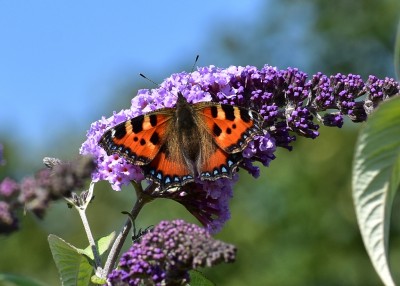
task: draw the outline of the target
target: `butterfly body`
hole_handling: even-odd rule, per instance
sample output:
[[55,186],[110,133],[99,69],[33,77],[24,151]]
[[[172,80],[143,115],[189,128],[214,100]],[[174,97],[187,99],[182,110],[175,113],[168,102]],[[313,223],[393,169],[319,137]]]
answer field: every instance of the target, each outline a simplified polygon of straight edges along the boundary
[[141,166],[144,174],[147,178],[157,183],[162,191],[166,190],[172,187],[178,187],[198,179],[212,181],[222,177],[231,178],[236,167],[242,160],[241,152],[256,135],[262,135],[262,117],[253,110],[235,106],[210,102],[203,102],[192,104],[187,102],[186,98],[179,91],[176,107],[172,108],[163,108],[134,118],[121,123],[106,131],[99,143],[105,150],[108,155],[117,153],[124,157],[130,163]]

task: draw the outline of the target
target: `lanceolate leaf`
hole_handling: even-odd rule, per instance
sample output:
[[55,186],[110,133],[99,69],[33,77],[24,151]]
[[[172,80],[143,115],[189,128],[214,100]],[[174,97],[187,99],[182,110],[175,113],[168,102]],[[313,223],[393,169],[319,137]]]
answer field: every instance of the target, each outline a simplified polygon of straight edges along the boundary
[[36,281],[31,278],[24,276],[17,275],[13,274],[0,273],[0,285],[3,285],[2,281],[3,282],[7,284],[5,285],[26,286],[44,286],[45,284],[40,283]]
[[90,285],[90,278],[92,274],[93,269],[88,260],[85,256],[79,253],[81,251],[70,244],[66,242],[62,239],[54,235],[49,235],[48,239],[53,258],[60,274],[61,281],[63,286],[85,286]]
[[[113,232],[108,235],[104,237],[103,237],[96,241],[96,245],[99,252],[100,256],[103,256],[109,249],[109,248],[115,237],[115,232]],[[90,246],[86,247],[88,248],[82,249],[78,249],[78,252],[87,256],[92,260],[94,260],[93,254],[92,250]]]
[[397,34],[396,39],[394,53],[394,64],[396,76],[397,80],[400,80],[400,21],[399,21],[397,30]]
[[400,178],[400,98],[396,98],[386,103],[382,104],[370,118],[362,130],[358,139],[353,167],[353,177],[352,181],[353,197],[359,226],[364,243],[371,260],[377,272],[385,285],[395,285],[390,270],[388,260],[388,242],[389,226],[393,197],[399,186]]

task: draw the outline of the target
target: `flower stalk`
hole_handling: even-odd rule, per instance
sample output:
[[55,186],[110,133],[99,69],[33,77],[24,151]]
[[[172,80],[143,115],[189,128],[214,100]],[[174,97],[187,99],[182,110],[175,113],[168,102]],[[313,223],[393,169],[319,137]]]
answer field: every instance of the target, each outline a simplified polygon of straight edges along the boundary
[[[129,234],[132,224],[136,219],[143,206],[153,200],[153,198],[146,194],[140,184],[132,180],[132,185],[134,186],[136,194],[136,200],[135,204],[130,213],[130,217],[126,221],[124,225],[115,240],[111,248],[108,256],[102,273],[99,277],[104,278],[114,269],[118,256],[124,243],[126,239]],[[155,187],[150,185],[149,187]]]
[[101,258],[96,244],[93,236],[91,230],[86,214],[87,208],[93,197],[93,191],[95,183],[92,182],[89,187],[88,191],[82,192],[79,196],[73,193],[71,197],[65,197],[68,203],[73,206],[78,212],[82,222],[86,235],[88,239],[89,245],[92,251],[94,259],[94,267],[97,273],[95,274],[102,273],[101,262]]

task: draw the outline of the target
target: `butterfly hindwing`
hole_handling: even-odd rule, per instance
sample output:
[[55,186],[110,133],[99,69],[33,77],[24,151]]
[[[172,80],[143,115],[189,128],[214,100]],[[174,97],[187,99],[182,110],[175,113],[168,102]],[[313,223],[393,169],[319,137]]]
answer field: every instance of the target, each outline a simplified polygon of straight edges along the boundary
[[181,186],[187,183],[195,181],[191,171],[188,166],[181,157],[175,158],[171,157],[166,145],[164,145],[153,160],[148,164],[142,167],[145,176],[152,181],[154,181],[160,185],[161,191],[175,186]]
[[242,159],[241,153],[234,153],[230,154],[226,152],[217,146],[216,145],[214,151],[207,161],[204,162],[201,168],[200,173],[200,178],[203,180],[209,180],[213,181],[219,178],[225,177],[226,178],[232,178],[233,172]]
[[261,128],[263,119],[260,114],[250,109],[226,104],[204,104],[203,106],[199,104],[199,112],[208,132],[213,136],[215,143],[227,153],[234,153],[241,152],[246,147],[248,143],[254,136],[263,134]]
[[162,112],[153,112],[145,115],[141,115],[121,123],[106,131],[100,140],[100,145],[105,149],[107,154],[110,155],[115,153],[119,154],[132,164],[143,165],[150,163],[157,154],[165,141],[169,131],[172,116],[170,113],[174,111],[167,109]]

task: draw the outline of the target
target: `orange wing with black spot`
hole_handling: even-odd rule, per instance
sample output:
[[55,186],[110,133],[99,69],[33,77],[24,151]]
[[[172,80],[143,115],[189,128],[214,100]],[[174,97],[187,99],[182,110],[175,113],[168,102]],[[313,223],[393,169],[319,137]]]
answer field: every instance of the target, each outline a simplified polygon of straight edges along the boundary
[[124,157],[129,162],[136,165],[144,165],[149,163],[154,159],[167,138],[174,111],[173,109],[164,109],[158,111],[139,116],[121,123],[106,131],[99,141],[99,145],[104,148],[107,154],[109,155],[117,153]]
[[174,187],[179,187],[195,180],[194,176],[199,176],[203,180],[215,180],[222,177],[231,178],[235,169],[242,160],[242,151],[256,135],[262,134],[262,116],[250,109],[225,104],[207,103],[198,103],[193,105],[193,109],[188,108],[186,99],[182,96],[178,106],[182,110],[192,110],[196,124],[191,131],[197,131],[199,136],[199,152],[197,162],[190,162],[185,156],[191,151],[182,149],[184,139],[180,137],[182,130],[175,130],[172,125],[175,120],[188,120],[184,116],[177,118],[181,113],[175,108],[166,108],[130,119],[106,131],[99,143],[109,155],[117,153],[133,164],[140,165],[146,177],[159,185],[161,191]]
[[263,135],[262,126],[263,119],[260,114],[250,109],[226,104],[212,104],[204,107],[198,106],[202,109],[199,110],[200,117],[206,126],[207,131],[211,134],[216,144],[227,153],[235,153],[243,151],[248,144],[254,137],[256,135]]
[[221,177],[232,178],[234,171],[243,159],[241,151],[243,151],[251,140],[257,135],[263,135],[262,124],[263,120],[260,114],[250,109],[226,104],[204,103],[200,103],[193,106],[198,113],[201,123],[213,139],[215,145],[209,157],[201,163],[199,172],[202,180],[209,180],[213,181]]
[[171,125],[175,110],[167,108],[139,116],[121,123],[106,131],[98,143],[103,147],[108,155],[115,154],[119,154],[129,162],[136,165],[140,165],[146,178],[157,183],[162,191],[169,188],[182,185],[194,181],[193,172],[190,170],[181,153],[174,152],[173,155],[168,151],[168,142],[173,141],[173,136],[177,136],[177,130],[171,130]]

